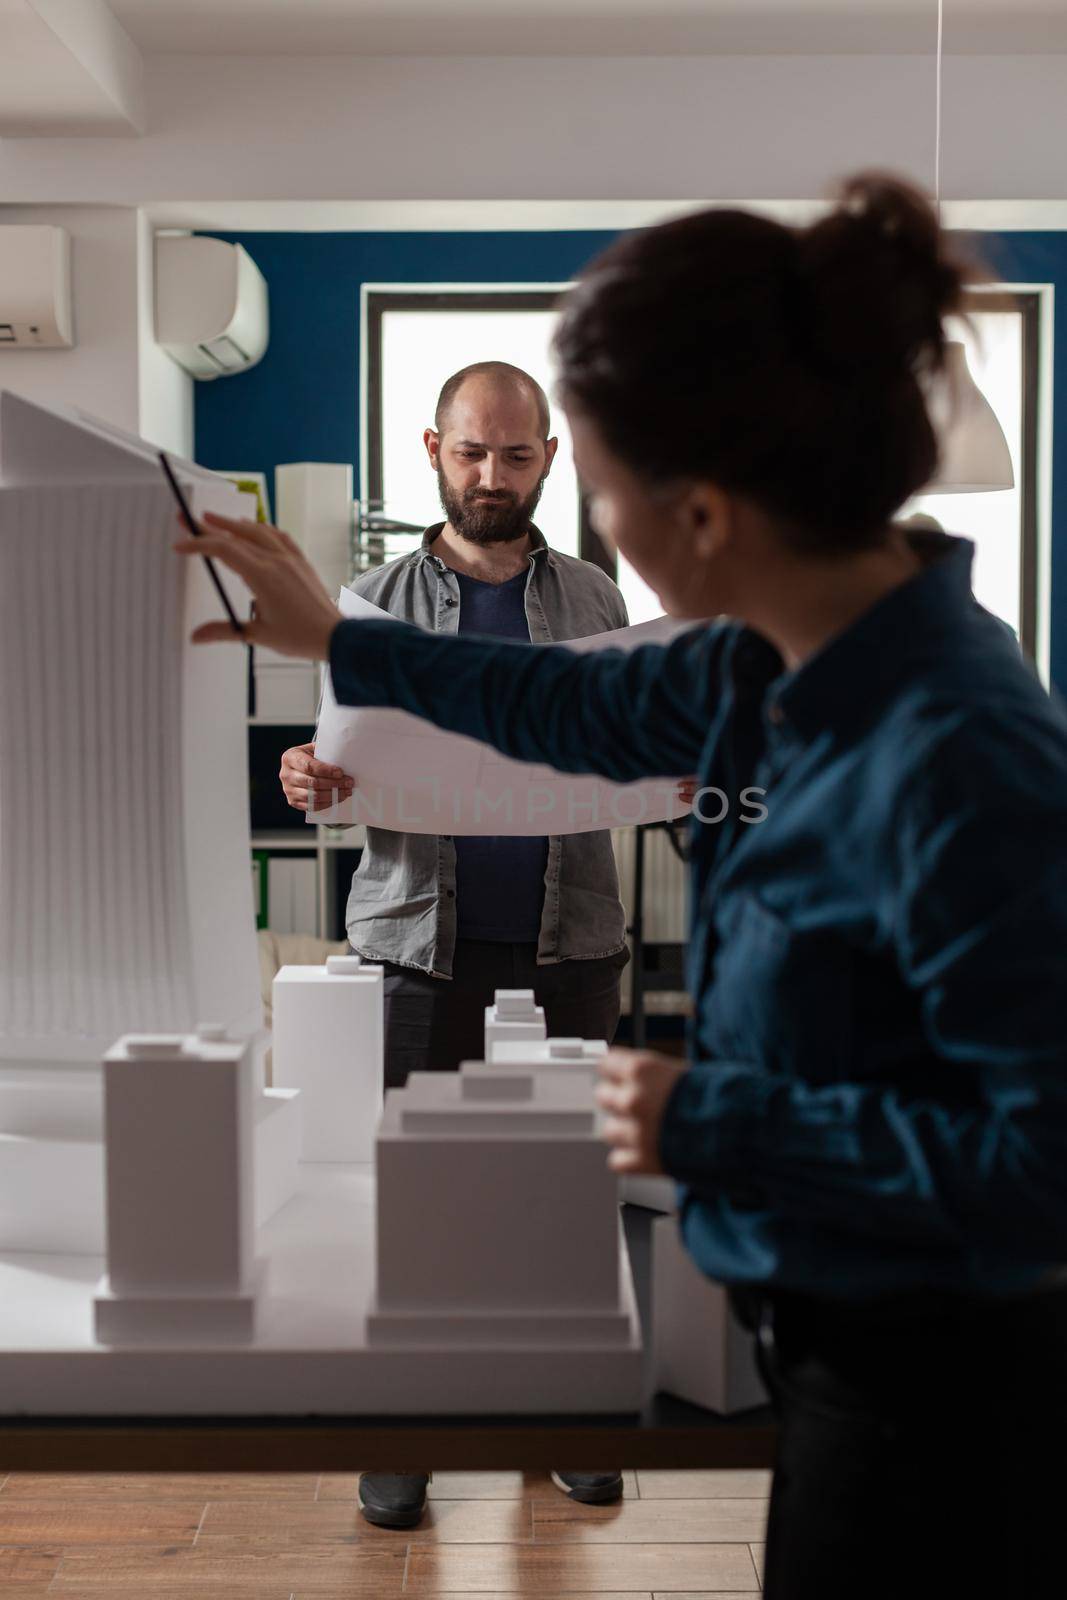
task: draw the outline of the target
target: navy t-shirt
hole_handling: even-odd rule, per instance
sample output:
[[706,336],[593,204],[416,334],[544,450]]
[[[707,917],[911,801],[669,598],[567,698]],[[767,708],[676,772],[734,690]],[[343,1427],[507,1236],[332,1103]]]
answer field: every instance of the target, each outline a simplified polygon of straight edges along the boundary
[[[547,837],[459,836],[455,837],[457,932],[459,938],[508,942],[535,942],[539,939],[548,848]],[[529,641],[529,630],[524,601],[527,570],[500,584],[491,584],[456,572],[460,593],[459,632]]]

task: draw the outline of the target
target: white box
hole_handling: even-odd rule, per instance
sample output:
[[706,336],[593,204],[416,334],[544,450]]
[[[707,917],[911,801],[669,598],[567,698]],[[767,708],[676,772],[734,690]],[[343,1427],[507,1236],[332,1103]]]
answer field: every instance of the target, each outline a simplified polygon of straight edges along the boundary
[[319,678],[315,666],[303,663],[278,665],[260,663],[257,655],[255,670],[255,715],[257,719],[270,719],[276,721],[315,722],[319,696]]
[[730,1307],[726,1288],[706,1278],[685,1252],[676,1217],[665,1216],[652,1223],[652,1321],[653,1387],[724,1415],[766,1404],[768,1398],[755,1362],[752,1334],[739,1323]]
[[383,968],[352,956],[330,956],[324,966],[284,966],[273,982],[273,1080],[275,1087],[300,1089],[302,1101],[302,1160],[307,1161],[353,1162],[368,1163],[374,1160],[374,1138],[382,1108],[384,1043]]
[[[553,1079],[538,1081],[536,1102],[498,1102],[487,1130],[477,1102],[464,1101],[453,1075],[414,1074],[407,1087],[389,1093],[378,1139],[378,1239],[377,1314],[475,1318],[482,1327],[495,1315],[514,1328],[516,1315],[551,1316],[564,1325],[568,1316],[620,1314],[617,1186],[592,1111],[576,1107],[577,1084],[565,1095]],[[575,1121],[567,1130],[536,1132],[536,1119],[554,1109]],[[421,1113],[426,1125],[419,1133],[405,1131],[405,1124]],[[424,1131],[437,1115],[448,1131]]]
[[275,502],[277,525],[296,539],[331,594],[335,594],[348,580],[351,562],[351,529],[353,513],[353,468],[349,463],[304,463],[279,464],[275,472]]
[[114,1293],[241,1291],[251,1277],[254,1237],[253,1130],[255,1100],[252,1055],[248,1043],[227,1041],[218,1029],[205,1028],[195,1036],[126,1036],[108,1052],[104,1063],[108,1273]]
[[504,1041],[523,1041],[543,1039],[547,1036],[544,1009],[536,1004],[533,989],[511,990],[495,990],[494,1004],[485,1008],[485,1060],[491,1061],[495,1045]]
[[104,1344],[251,1340],[262,1275],[254,1261],[254,1140],[255,1066],[250,1042],[227,1040],[222,1026],[203,1025],[195,1035],[131,1035],[117,1041],[104,1060],[107,1224],[107,1271],[94,1300],[96,1336]]

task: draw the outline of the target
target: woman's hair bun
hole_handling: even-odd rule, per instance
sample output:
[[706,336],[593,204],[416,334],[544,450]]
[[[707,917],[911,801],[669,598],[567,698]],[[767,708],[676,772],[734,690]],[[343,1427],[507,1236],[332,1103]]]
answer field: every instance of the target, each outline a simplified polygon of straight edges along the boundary
[[875,370],[886,376],[914,376],[940,367],[944,356],[943,317],[959,308],[967,273],[948,251],[932,204],[918,189],[893,176],[872,172],[853,175],[842,185],[835,208],[821,220],[797,233],[797,271],[799,295],[795,325],[811,363],[842,377],[851,369],[860,377]]

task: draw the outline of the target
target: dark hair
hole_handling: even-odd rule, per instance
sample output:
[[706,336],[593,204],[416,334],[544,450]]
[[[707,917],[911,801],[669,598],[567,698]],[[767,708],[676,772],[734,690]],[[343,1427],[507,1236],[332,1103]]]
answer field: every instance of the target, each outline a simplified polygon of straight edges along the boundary
[[447,422],[448,413],[459,391],[468,378],[484,375],[499,379],[510,379],[519,387],[526,387],[536,405],[541,438],[547,440],[550,429],[550,414],[548,398],[540,384],[527,372],[507,362],[496,360],[488,360],[470,364],[447,379],[441,390],[435,410],[435,428],[440,433]]
[[845,181],[835,209],[808,228],[795,228],[740,210],[708,210],[622,237],[591,264],[564,302],[555,342],[563,398],[594,420],[610,449],[651,482],[704,477],[745,496],[779,519],[795,544],[826,554],[873,542],[902,503],[935,474],[938,449],[919,380],[944,364],[943,316],[959,307],[968,271],[951,259],[932,207],[916,189],[885,175],[860,174]]

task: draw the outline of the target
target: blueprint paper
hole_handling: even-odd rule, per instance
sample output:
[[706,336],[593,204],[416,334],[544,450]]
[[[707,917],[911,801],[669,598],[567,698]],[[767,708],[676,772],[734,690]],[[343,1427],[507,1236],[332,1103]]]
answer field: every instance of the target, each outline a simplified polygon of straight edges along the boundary
[[[104,1050],[123,1032],[189,1032],[204,1019],[249,1032],[261,1025],[257,945],[251,901],[246,755],[245,654],[229,645],[191,646],[191,628],[221,612],[203,565],[175,555],[176,509],[151,447],[119,430],[0,391],[0,909],[0,1068],[99,1061]],[[206,509],[240,515],[247,503],[233,486],[184,462],[175,462],[196,516]],[[243,586],[229,572],[224,579],[240,615],[249,600]]]
[[[431,723],[401,710],[338,706],[327,672],[316,740],[316,759],[338,766],[357,779],[352,799],[307,814],[309,822],[347,825],[357,823],[408,833],[526,836],[561,835],[676,818],[690,809],[678,800],[676,779],[656,779],[618,785],[593,775],[560,773],[546,765],[514,761],[475,739],[437,729]],[[582,652],[611,648],[629,650],[645,643],[664,643],[692,625],[665,617],[628,628],[567,642],[567,647]],[[386,620],[399,627],[412,627],[344,588],[338,600],[345,617]]]

